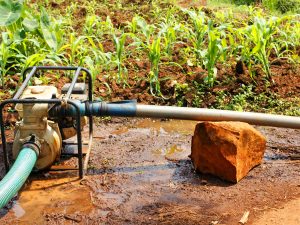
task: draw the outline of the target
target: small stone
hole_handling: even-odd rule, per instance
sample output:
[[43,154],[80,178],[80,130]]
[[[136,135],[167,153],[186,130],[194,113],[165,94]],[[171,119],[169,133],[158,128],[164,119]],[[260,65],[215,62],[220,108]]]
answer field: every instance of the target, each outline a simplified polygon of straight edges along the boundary
[[265,137],[249,124],[241,122],[202,122],[197,124],[192,141],[192,151],[191,158],[196,171],[215,175],[225,180],[230,181],[235,183],[242,179],[253,168],[261,163],[266,147],[266,141]]
[[250,212],[248,211],[246,211],[243,215],[240,221],[238,222],[241,224],[246,224],[248,220]]
[[203,185],[207,185],[208,184],[207,180],[201,180],[200,184]]

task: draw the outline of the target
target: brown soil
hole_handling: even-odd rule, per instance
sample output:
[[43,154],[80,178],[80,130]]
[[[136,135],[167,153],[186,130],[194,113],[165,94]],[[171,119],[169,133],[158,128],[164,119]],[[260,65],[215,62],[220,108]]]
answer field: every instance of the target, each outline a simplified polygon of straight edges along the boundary
[[[295,156],[299,155],[300,149],[300,130],[256,127],[267,137],[268,142],[263,164],[255,168],[242,180],[237,184],[228,183],[212,176],[195,173],[189,157],[191,137],[196,122],[176,121],[165,121],[145,119],[115,119],[111,121],[99,123],[95,128],[94,141],[89,164],[88,175],[81,181],[77,180],[76,174],[49,172],[32,175],[26,185],[21,192],[19,199],[14,201],[10,209],[0,210],[1,224],[131,224],[238,224],[245,211],[250,211],[248,224],[255,224],[259,218],[264,219],[266,214],[277,220],[276,214],[270,212],[294,203],[289,201],[300,198],[299,183],[299,161]],[[1,164],[1,175],[3,175],[3,165]],[[300,218],[296,216],[295,221]]]
[[[162,66],[160,70],[160,83],[162,92],[166,99],[156,97],[150,94],[149,83],[147,78],[150,70],[150,65],[146,62],[132,60],[129,61],[128,72],[128,82],[129,86],[124,85],[123,83],[119,84],[112,78],[106,78],[102,75],[97,77],[95,84],[95,95],[103,98],[112,100],[135,99],[142,103],[146,103],[170,105],[177,104],[177,100],[178,96],[183,98],[187,106],[191,106],[197,90],[194,82],[202,83],[207,73],[200,68],[196,67],[183,66],[183,69],[172,66]],[[260,68],[255,69],[257,76],[251,79],[247,70],[242,74],[238,74],[234,65],[231,67],[218,66],[218,80],[216,84],[213,88],[207,88],[206,93],[207,98],[203,98],[202,107],[206,107],[213,106],[217,93],[221,90],[233,95],[237,94],[242,84],[247,85],[253,85],[255,94],[266,93],[270,95],[275,94],[284,99],[291,98],[300,97],[300,75],[300,68],[287,63],[281,66],[274,65],[271,67],[274,83],[269,86],[266,85],[266,80]],[[184,93],[176,92],[176,84],[183,84],[187,83],[190,89],[189,93]],[[107,87],[107,84],[111,87],[111,93]],[[116,70],[112,75],[117,74]]]
[[280,225],[284,224],[287,225],[291,225],[300,224],[300,219],[299,215],[300,207],[300,198],[297,199],[289,202],[288,202],[278,209],[274,209],[266,212],[264,214],[259,220],[254,223],[257,225]]

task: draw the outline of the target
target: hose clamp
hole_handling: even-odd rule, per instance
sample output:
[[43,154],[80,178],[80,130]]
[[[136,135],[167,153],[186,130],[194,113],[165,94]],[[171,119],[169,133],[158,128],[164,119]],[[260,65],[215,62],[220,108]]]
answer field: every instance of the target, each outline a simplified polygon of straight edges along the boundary
[[41,148],[41,145],[39,139],[35,136],[37,135],[32,134],[31,135],[25,138],[23,142],[23,146],[21,147],[25,148],[29,148],[35,151],[37,155],[38,156],[39,156]]
[[85,101],[85,115],[89,117],[92,116],[92,112],[91,105],[89,101]]
[[100,106],[98,110],[100,111],[98,111],[98,115],[103,116],[108,116],[108,106],[106,102],[102,102],[101,101]]

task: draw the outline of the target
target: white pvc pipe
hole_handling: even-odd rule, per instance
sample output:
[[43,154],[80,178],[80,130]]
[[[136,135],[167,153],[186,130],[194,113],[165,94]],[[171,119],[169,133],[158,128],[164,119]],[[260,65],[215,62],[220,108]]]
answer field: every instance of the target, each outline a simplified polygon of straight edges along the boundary
[[166,118],[186,120],[207,121],[237,121],[246,122],[250,124],[256,125],[267,126],[280,127],[289,128],[300,129],[300,117],[288,116],[269,114],[249,112],[241,112],[225,110],[220,110],[201,108],[188,108],[184,107],[162,106],[158,106],[137,104],[137,110],[136,117],[162,118]]

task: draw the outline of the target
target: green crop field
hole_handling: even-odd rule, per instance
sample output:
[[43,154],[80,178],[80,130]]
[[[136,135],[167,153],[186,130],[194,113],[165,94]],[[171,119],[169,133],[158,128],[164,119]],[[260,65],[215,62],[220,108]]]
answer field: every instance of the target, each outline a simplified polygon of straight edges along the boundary
[[[137,99],[141,102],[170,105],[203,107],[299,115],[300,79],[300,16],[297,12],[298,1],[264,1],[260,4],[249,1],[208,1],[207,6],[201,6],[198,1],[158,1],[120,0],[116,1],[104,0],[82,0],[78,1],[60,0],[34,1],[0,0],[1,45],[0,50],[0,78],[1,82],[0,99],[9,98],[21,82],[21,74],[27,67],[37,65],[67,65],[87,67],[93,74],[95,98],[108,100],[125,99]],[[61,82],[66,81],[73,75],[58,73],[56,74],[42,74],[33,82],[59,86]]]

